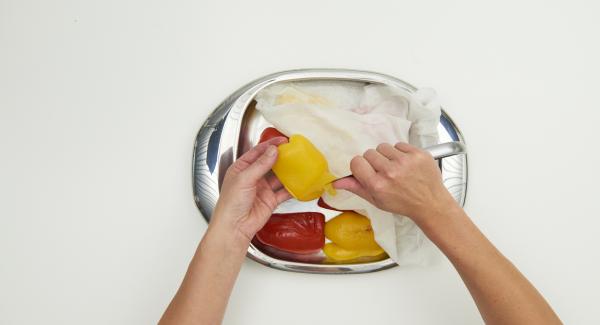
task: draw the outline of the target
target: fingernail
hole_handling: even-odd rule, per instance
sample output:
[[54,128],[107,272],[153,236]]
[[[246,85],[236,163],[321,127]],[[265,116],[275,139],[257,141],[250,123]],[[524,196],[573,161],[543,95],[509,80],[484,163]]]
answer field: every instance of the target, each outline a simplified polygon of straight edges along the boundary
[[266,153],[266,155],[269,156],[274,156],[277,152],[277,148],[275,146],[271,145],[267,148]]

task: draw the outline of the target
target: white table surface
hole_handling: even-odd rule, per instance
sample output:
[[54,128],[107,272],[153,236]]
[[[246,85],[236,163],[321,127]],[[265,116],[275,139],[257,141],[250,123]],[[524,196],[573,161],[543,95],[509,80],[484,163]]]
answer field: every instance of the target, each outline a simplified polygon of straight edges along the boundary
[[[0,324],[155,324],[177,288],[206,225],[192,201],[191,158],[194,136],[210,111],[239,86],[259,76],[289,68],[326,67],[365,69],[391,74],[419,86],[435,87],[444,106],[465,134],[470,154],[469,189],[466,209],[479,226],[545,296],[567,324],[600,324],[600,260],[599,153],[598,149],[600,64],[600,4],[593,1],[499,1],[494,3],[438,1],[345,2],[305,1],[238,1],[80,1],[0,0]],[[441,257],[438,264],[429,268],[401,267],[368,275],[326,276],[279,272],[246,260],[227,310],[224,324],[478,324],[482,321],[468,293],[448,261]]]

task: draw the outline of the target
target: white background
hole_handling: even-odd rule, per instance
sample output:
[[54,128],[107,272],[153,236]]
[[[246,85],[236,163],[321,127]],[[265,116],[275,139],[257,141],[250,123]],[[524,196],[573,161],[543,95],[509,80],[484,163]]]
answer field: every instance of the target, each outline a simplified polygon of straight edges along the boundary
[[[208,114],[229,94],[248,81],[271,72],[293,68],[318,67],[366,69],[393,75],[419,86],[431,86],[439,92],[443,105],[464,132],[470,154],[470,179],[466,209],[483,231],[536,285],[567,324],[599,324],[600,260],[599,153],[598,149],[600,64],[600,4],[596,1],[494,1],[395,1],[391,2],[261,1],[84,1],[0,0],[0,324],[155,324],[177,288],[206,225],[192,201],[191,159],[194,136]],[[444,258],[436,266],[425,268],[401,267],[368,275],[330,276],[285,273],[246,260],[227,310],[224,324],[481,324],[481,319],[461,280]]]

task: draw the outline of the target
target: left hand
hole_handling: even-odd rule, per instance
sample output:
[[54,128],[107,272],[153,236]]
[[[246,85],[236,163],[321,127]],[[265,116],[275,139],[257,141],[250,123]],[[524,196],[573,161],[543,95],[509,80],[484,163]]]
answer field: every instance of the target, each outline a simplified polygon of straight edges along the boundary
[[228,233],[233,234],[235,239],[247,246],[256,233],[263,227],[276,207],[282,202],[288,200],[291,196],[275,176],[270,171],[277,159],[277,146],[288,141],[283,137],[276,137],[258,145],[244,154],[231,165],[225,175],[219,198],[208,229],[217,228]]

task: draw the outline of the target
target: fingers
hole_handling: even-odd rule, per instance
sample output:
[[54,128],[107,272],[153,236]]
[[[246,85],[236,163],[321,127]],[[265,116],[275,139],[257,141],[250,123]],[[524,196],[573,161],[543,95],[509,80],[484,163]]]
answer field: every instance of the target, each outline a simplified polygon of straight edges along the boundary
[[282,188],[283,186],[279,179],[273,174],[271,174],[266,176],[266,180],[270,188],[274,191],[276,191]]
[[398,150],[404,153],[411,153],[419,150],[415,147],[407,143],[399,142],[401,143],[397,143],[394,147]]
[[332,184],[335,189],[340,189],[347,190],[351,191],[353,189],[361,186],[359,182],[352,176],[348,176],[334,181]]
[[333,184],[334,188],[339,189],[346,190],[351,192],[361,197],[370,201],[371,196],[368,192],[355,177],[349,176],[351,177],[347,177],[334,181]]
[[367,180],[375,176],[376,172],[366,159],[362,156],[356,156],[351,160],[350,167],[352,173],[357,180],[363,184]]
[[385,169],[388,168],[389,164],[390,164],[390,160],[379,152],[373,149],[369,149],[362,155],[375,171],[380,171]]
[[280,137],[275,137],[268,140],[262,143],[272,144],[271,145],[279,146],[281,144],[289,142],[287,138],[283,136],[278,136]]
[[245,153],[240,157],[236,161],[234,164],[238,164],[242,163],[246,165],[250,165],[256,161],[267,149],[270,146],[277,146],[288,141],[285,137],[276,137],[264,142],[259,144]]
[[272,145],[278,146],[281,144],[289,142],[287,141],[289,140],[285,137],[281,136],[277,137],[275,137],[268,140],[260,144],[264,144],[264,143]]
[[267,147],[261,155],[254,161],[244,170],[242,172],[242,178],[246,181],[253,183],[257,182],[269,172],[276,161],[277,157],[277,147],[271,144],[268,144]]
[[376,149],[379,153],[385,157],[390,160],[396,160],[400,159],[403,154],[403,153],[390,144],[386,143],[381,143],[383,144],[378,145]]
[[281,204],[283,202],[288,200],[292,198],[292,195],[284,188],[282,188],[275,192],[275,196],[277,201],[277,204]]
[[342,186],[346,185],[348,190],[373,203],[373,198],[367,189],[371,188],[370,184],[378,178],[377,173],[365,158],[361,156],[357,156],[351,160],[351,170],[353,174],[354,183],[351,181],[342,181],[337,184]]

